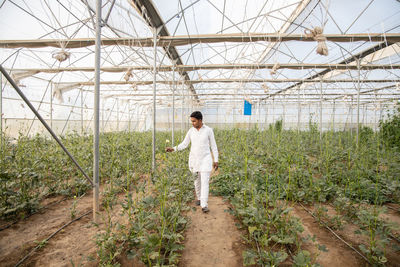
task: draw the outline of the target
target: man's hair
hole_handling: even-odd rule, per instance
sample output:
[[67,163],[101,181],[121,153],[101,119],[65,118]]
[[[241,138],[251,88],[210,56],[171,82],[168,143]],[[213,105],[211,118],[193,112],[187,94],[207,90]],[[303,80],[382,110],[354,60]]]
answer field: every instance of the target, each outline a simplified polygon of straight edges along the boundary
[[199,111],[193,111],[195,112],[191,113],[190,117],[197,118],[195,119],[202,120],[203,118],[203,116],[201,112]]

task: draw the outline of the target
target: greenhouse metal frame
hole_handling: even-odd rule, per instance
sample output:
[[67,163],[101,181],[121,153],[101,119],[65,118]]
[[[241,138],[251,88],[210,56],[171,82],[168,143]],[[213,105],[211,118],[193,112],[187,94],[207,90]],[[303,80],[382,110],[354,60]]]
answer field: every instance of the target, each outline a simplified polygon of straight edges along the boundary
[[[164,1],[138,0],[119,0],[43,1],[39,4],[27,1],[3,0],[0,4],[0,23],[3,29],[0,39],[0,86],[0,130],[3,135],[16,136],[18,132],[28,136],[47,131],[60,145],[94,188],[93,213],[94,221],[98,221],[99,205],[99,136],[100,132],[139,131],[152,130],[152,170],[156,171],[156,131],[171,131],[173,147],[177,128],[181,133],[181,139],[188,126],[188,116],[192,110],[201,110],[213,128],[250,128],[254,125],[263,130],[281,119],[285,129],[305,130],[313,120],[318,121],[320,136],[325,131],[354,130],[358,142],[360,125],[365,125],[377,130],[379,121],[387,114],[393,113],[400,98],[400,2],[391,0],[381,2],[357,0],[357,15],[342,6],[344,2],[321,0],[255,1],[234,2],[249,11],[243,14],[228,5],[227,1],[172,1],[176,6],[168,6]],[[88,176],[58,137],[74,131],[82,134],[93,133],[93,179]],[[246,117],[243,113],[243,101],[253,104],[253,114]],[[21,17],[21,23],[11,19],[13,14]],[[376,23],[369,21],[369,16],[376,18]]]

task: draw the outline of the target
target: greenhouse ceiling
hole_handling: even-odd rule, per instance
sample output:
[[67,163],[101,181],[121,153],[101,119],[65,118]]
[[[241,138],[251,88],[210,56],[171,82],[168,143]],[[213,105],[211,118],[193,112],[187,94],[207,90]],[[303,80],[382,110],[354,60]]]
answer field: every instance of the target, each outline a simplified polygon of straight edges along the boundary
[[[358,95],[361,103],[387,103],[399,100],[400,9],[400,2],[395,0],[302,0],[167,0],[104,0],[102,5],[101,54],[101,98],[106,99],[113,98],[139,105],[150,104],[153,98],[153,84],[156,83],[157,106],[170,106],[174,95],[177,101],[183,97],[190,98],[192,105],[234,105],[235,101],[246,99],[254,103],[266,103],[270,101],[312,103],[322,101],[327,103],[353,101]],[[23,0],[0,0],[0,63],[12,76],[31,100],[43,101],[50,88],[60,103],[66,101],[73,106],[80,92],[92,93],[94,89],[95,27],[95,0],[70,1],[66,0],[27,1]],[[18,98],[11,89],[4,93],[4,99]],[[88,94],[84,105],[93,106],[92,99]],[[156,76],[154,80],[154,63],[156,67]],[[156,33],[157,41],[155,45],[153,40]],[[7,82],[3,78],[2,87]]]

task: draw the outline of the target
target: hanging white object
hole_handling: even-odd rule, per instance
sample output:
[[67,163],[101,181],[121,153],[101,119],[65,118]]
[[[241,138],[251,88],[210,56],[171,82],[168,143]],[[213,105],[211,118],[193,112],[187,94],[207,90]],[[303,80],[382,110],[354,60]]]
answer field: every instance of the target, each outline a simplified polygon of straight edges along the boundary
[[133,77],[132,70],[134,69],[130,68],[129,68],[126,73],[124,77],[125,81],[129,81],[131,77],[132,78]]
[[62,62],[66,60],[70,57],[70,52],[68,52],[63,49],[61,51],[55,52],[52,54],[52,57],[60,62]]
[[77,84],[67,84],[69,85],[56,84],[53,93],[53,97],[54,97],[61,103],[63,103],[64,102],[63,97],[63,93],[64,93],[71,90],[76,88],[80,86],[79,83],[75,83]]
[[277,70],[278,70],[280,66],[279,63],[275,63],[273,67],[270,72],[271,75],[275,75]]
[[314,40],[318,42],[317,51],[316,49],[317,54],[323,55],[326,56],[328,55],[328,49],[326,43],[326,37],[323,36],[323,30],[322,28],[318,26],[311,30],[305,30],[305,33],[307,37],[310,37],[314,39]]
[[39,73],[39,71],[35,70],[31,70],[27,71],[13,71],[11,75],[16,84],[20,85],[20,81],[25,78],[29,77],[35,74]]

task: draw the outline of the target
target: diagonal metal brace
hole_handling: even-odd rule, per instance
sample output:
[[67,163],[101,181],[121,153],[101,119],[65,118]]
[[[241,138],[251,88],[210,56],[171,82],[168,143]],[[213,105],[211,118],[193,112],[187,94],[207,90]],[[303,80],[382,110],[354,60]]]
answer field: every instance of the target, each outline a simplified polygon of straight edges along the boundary
[[62,143],[61,141],[46,122],[45,121],[39,113],[33,106],[23,93],[16,83],[15,82],[6,71],[0,63],[0,69],[1,73],[5,76],[8,81],[13,87],[32,111],[37,117],[44,126],[49,132],[55,140],[69,157],[82,173],[86,179],[90,182],[93,187],[93,182],[81,167],[72,155]]

